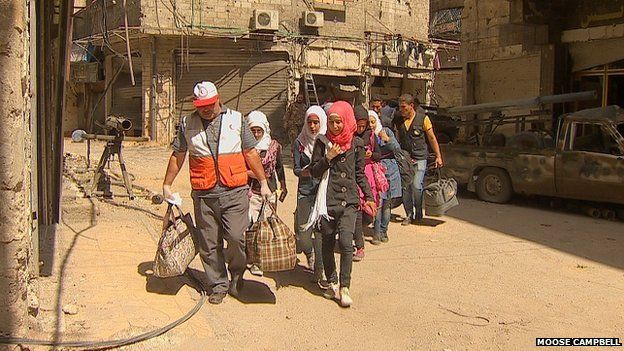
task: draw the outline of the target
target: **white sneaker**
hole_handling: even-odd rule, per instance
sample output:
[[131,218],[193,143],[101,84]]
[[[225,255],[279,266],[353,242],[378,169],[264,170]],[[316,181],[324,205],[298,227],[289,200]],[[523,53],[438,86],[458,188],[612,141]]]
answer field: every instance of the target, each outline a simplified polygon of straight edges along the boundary
[[254,264],[249,268],[250,273],[253,275],[262,277],[263,276],[263,272],[258,265]]
[[327,299],[335,299],[340,300],[339,288],[338,284],[334,283],[330,283],[328,288],[324,291],[323,296]]
[[350,293],[349,288],[345,287],[341,287],[343,288],[340,288],[340,302],[341,306],[345,307],[349,307],[352,305],[353,301],[350,295]]

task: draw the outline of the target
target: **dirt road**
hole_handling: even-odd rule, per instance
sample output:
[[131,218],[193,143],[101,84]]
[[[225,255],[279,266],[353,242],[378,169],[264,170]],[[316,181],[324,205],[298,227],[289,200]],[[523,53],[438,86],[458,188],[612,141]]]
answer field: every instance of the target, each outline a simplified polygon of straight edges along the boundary
[[[535,350],[535,337],[624,337],[624,223],[593,219],[583,216],[518,205],[493,205],[470,198],[460,198],[460,207],[427,226],[402,227],[392,222],[389,233],[390,242],[377,247],[367,244],[365,260],[354,264],[352,287],[354,305],[347,310],[323,298],[302,266],[291,272],[257,278],[247,274],[248,283],[240,301],[229,297],[219,306],[206,305],[195,318],[167,336],[137,349],[181,349],[227,350]],[[64,292],[82,306],[82,336],[108,337],[137,324],[142,326],[162,324],[191,307],[197,297],[196,292],[175,282],[161,282],[145,277],[144,267],[152,256],[160,225],[158,219],[148,212],[162,214],[165,207],[150,205],[146,200],[136,200],[134,205],[126,200],[124,207],[101,203],[98,225],[80,233],[93,239],[90,244],[102,251],[106,245],[110,255],[120,255],[121,264],[106,266],[107,275],[89,275],[89,268],[79,265],[90,256],[77,248],[69,280]],[[169,152],[161,147],[130,146],[125,149],[125,156],[136,183],[156,191],[160,189]],[[295,177],[287,169],[289,196],[278,212],[290,224],[295,202]],[[185,209],[190,209],[188,172],[185,168],[173,187],[183,195]],[[128,299],[143,298],[150,303],[122,309],[125,288]],[[85,218],[73,213],[71,205],[64,211],[67,226]],[[84,155],[84,145],[67,143],[66,151]],[[116,253],[114,249],[119,242],[130,249]],[[201,276],[201,266],[194,261],[195,274]],[[157,318],[152,318],[156,309],[164,312]],[[89,301],[100,301],[97,311]],[[73,316],[67,316],[71,331]],[[83,204],[84,198],[71,200]]]

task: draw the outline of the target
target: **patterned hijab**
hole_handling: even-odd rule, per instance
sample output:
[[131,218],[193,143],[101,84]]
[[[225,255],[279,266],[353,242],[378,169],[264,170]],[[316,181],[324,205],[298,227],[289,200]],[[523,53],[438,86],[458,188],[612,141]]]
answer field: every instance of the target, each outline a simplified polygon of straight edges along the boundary
[[339,135],[334,135],[328,130],[326,136],[332,143],[340,146],[343,151],[349,150],[352,146],[351,144],[357,128],[353,108],[348,102],[342,101],[337,101],[330,106],[328,116],[337,115],[341,117],[344,126],[342,131]]

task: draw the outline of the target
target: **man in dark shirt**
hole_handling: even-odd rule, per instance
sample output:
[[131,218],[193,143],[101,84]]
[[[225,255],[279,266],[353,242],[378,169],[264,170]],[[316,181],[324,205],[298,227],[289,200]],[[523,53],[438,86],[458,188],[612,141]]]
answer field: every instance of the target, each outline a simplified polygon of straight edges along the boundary
[[427,166],[428,149],[427,140],[436,154],[435,167],[443,167],[443,162],[441,152],[430,120],[423,109],[419,106],[419,101],[410,94],[403,94],[399,100],[399,113],[393,122],[395,130],[399,138],[399,143],[402,149],[408,151],[412,160],[415,173],[411,189],[404,189],[403,194],[403,202],[407,216],[401,225],[408,225],[411,223],[418,223],[422,222],[423,216],[423,195],[425,174]]

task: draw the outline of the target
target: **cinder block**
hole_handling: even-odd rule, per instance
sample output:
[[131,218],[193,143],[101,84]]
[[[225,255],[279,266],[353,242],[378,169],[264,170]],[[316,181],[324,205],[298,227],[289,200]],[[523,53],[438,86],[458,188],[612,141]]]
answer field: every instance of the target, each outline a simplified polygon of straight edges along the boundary
[[567,30],[562,32],[562,37],[561,39],[563,43],[565,43],[587,41],[589,40],[589,31],[586,29],[577,29],[573,30]]
[[624,24],[618,24],[616,25],[608,26],[606,30],[607,30],[607,37],[610,38],[615,38],[624,37]]
[[589,30],[589,39],[591,40],[600,39],[604,39],[607,37],[607,33],[606,26],[601,26],[599,27],[592,27],[588,28]]

